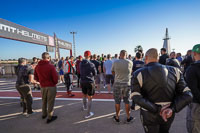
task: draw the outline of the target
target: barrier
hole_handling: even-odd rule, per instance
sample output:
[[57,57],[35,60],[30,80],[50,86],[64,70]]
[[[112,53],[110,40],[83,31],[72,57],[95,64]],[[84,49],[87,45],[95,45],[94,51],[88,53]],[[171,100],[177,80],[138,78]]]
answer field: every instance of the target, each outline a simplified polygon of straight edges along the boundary
[[0,77],[8,77],[13,76],[11,77],[15,76],[15,66],[17,66],[17,64],[1,64],[0,69]]

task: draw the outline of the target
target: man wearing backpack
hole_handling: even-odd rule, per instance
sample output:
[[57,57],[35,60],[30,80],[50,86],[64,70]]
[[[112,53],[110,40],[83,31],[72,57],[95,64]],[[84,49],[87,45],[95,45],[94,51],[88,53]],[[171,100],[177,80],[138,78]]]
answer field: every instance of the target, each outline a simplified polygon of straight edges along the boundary
[[73,84],[72,85],[73,81],[73,75],[75,71],[75,67],[74,69],[75,65],[73,63],[74,57],[72,56],[71,56],[69,61],[67,57],[66,60],[64,62],[64,76],[65,84],[67,88],[67,95],[71,97],[76,96],[70,92],[72,92]]
[[16,83],[16,87],[21,96],[22,105],[23,109],[23,115],[26,115],[28,117],[29,115],[35,113],[32,110],[32,93],[31,88],[29,84],[29,83],[38,84],[39,86],[39,82],[35,81],[33,77],[34,75],[34,67],[36,66],[32,65],[32,68],[26,65],[26,59],[24,58],[19,58],[18,61],[19,64],[16,69],[17,80]]

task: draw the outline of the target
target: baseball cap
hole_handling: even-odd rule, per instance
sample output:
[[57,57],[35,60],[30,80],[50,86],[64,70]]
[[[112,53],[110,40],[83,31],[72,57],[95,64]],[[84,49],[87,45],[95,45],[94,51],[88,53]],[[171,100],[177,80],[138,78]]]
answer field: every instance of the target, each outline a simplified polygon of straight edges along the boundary
[[193,48],[192,51],[198,53],[200,53],[200,44],[196,44]]
[[84,56],[91,56],[91,52],[89,51],[85,51],[84,54]]

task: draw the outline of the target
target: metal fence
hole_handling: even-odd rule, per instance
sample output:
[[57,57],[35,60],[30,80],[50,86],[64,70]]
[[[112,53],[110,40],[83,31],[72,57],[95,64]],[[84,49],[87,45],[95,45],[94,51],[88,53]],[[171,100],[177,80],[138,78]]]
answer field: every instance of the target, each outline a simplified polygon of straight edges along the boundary
[[15,66],[17,66],[17,64],[1,64],[0,69],[0,77],[9,77],[7,76],[11,77],[9,76],[15,76]]

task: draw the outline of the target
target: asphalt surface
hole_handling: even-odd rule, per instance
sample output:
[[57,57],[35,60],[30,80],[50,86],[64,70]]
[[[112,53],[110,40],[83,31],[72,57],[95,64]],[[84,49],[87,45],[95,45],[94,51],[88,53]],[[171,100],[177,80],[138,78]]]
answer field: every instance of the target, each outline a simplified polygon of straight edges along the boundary
[[[135,121],[129,124],[125,123],[126,117],[124,110],[124,104],[121,105],[122,109],[120,118],[122,122],[119,124],[115,123],[112,118],[115,113],[114,102],[110,101],[94,101],[92,104],[92,111],[96,114],[92,118],[86,119],[83,117],[86,115],[86,111],[82,111],[82,100],[69,100],[63,99],[61,100],[57,99],[55,103],[55,110],[54,114],[58,116],[57,120],[47,125],[45,120],[41,118],[42,113],[41,112],[41,99],[34,99],[33,108],[36,112],[36,113],[32,115],[27,118],[21,114],[22,110],[20,106],[18,97],[13,98],[5,97],[7,98],[0,97],[0,133],[22,133],[26,132],[31,133],[87,133],[144,133],[140,120],[139,115],[139,111],[132,111],[131,115],[135,117]],[[170,130],[170,133],[187,133],[186,128],[186,108],[177,114],[173,124]],[[15,87],[14,88],[14,83],[15,79],[0,79],[0,91],[14,91]],[[61,87],[58,86],[58,90],[65,90],[65,88],[60,85]],[[80,90],[80,88],[76,88],[76,90]]]

